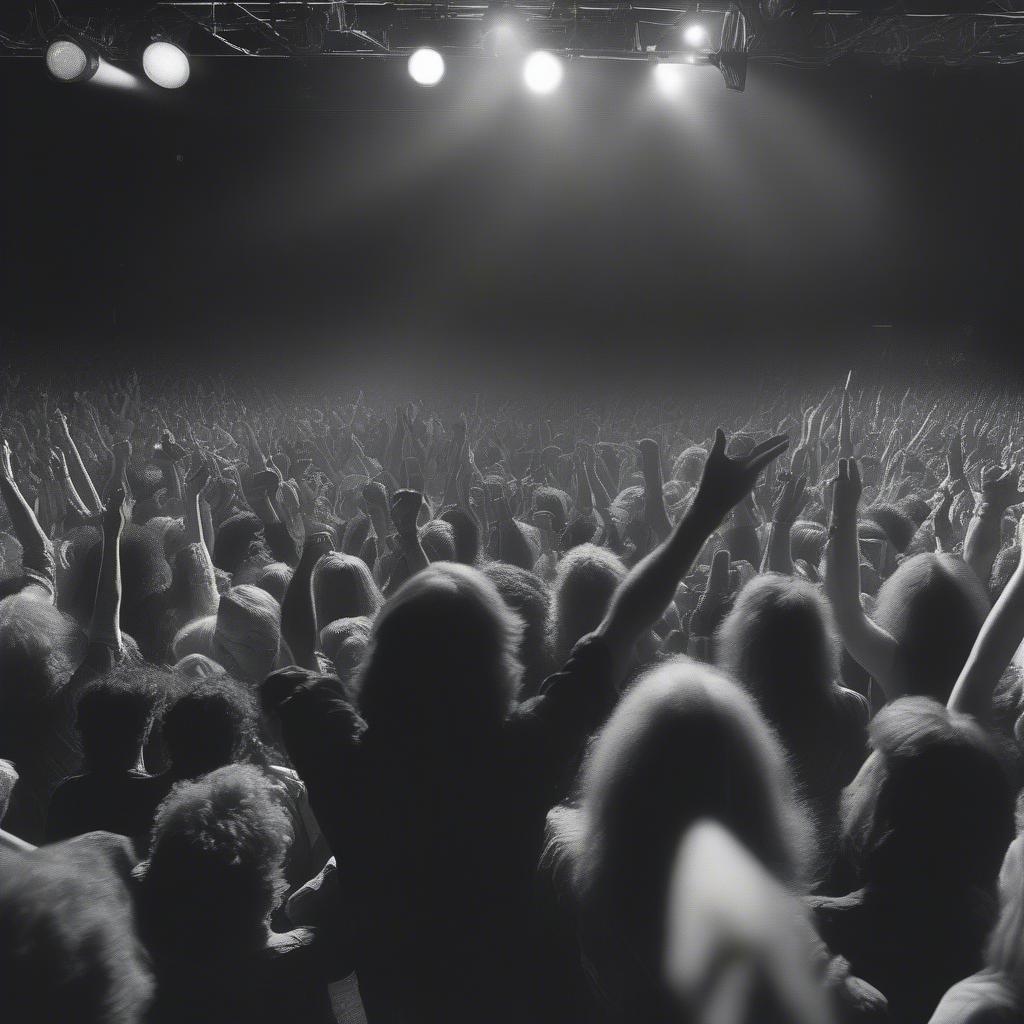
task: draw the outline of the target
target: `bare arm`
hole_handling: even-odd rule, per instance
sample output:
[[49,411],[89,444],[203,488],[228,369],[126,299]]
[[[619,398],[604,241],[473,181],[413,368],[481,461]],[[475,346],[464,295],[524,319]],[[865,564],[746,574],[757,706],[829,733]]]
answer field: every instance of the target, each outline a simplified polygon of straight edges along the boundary
[[806,477],[795,478],[791,475],[787,475],[774,505],[772,522],[769,526],[767,542],[760,567],[762,572],[776,572],[788,575],[793,574],[793,565],[791,553],[791,527],[806,504]]
[[1001,467],[987,467],[982,476],[982,500],[975,510],[974,515],[968,527],[964,543],[964,558],[983,583],[987,586],[995,559],[1001,546],[1002,519],[1007,508],[1024,500],[1024,495],[1018,489],[1019,467],[1012,467],[1004,472]]
[[843,643],[850,654],[881,686],[889,701],[902,695],[902,688],[897,677],[897,645],[891,636],[868,617],[860,602],[860,567],[857,522],[857,510],[861,489],[859,470],[855,460],[841,460],[833,494],[833,520],[826,552],[825,590],[832,606]]
[[89,514],[99,513],[102,509],[102,504],[92,480],[85,466],[75,442],[71,434],[67,419],[58,408],[56,415],[59,431],[61,435],[61,446],[65,456],[71,482]]
[[665,541],[636,565],[618,588],[606,616],[597,631],[610,647],[619,679],[623,675],[630,661],[636,642],[660,617],[673,599],[679,582],[689,569],[705,542],[731,508],[748,494],[764,467],[788,447],[788,440],[782,435],[774,437],[753,449],[747,457],[734,460],[725,455],[726,437],[720,428],[704,469],[699,489],[689,509]]
[[93,611],[89,631],[89,641],[102,643],[112,648],[119,655],[124,650],[119,621],[122,592],[119,543],[123,529],[129,518],[124,491],[118,488],[113,493],[106,509],[102,515],[102,554]]
[[23,496],[14,479],[11,458],[11,448],[5,439],[0,442],[0,488],[15,534],[23,550],[23,565],[27,568],[50,575],[53,570],[53,545],[38,521],[31,507]]
[[[1006,586],[987,617],[953,689],[948,704],[951,710],[972,714],[980,718],[987,717],[991,709],[992,696],[1001,676],[1024,639],[1024,558],[1022,558]],[[1018,542],[1024,538],[1024,517],[1018,529]]]

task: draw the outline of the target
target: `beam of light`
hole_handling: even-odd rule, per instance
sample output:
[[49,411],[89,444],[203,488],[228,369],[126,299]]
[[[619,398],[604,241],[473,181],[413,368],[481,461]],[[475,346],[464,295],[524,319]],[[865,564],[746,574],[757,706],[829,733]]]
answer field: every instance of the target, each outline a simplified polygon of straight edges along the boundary
[[546,51],[535,51],[526,60],[523,67],[523,79],[527,87],[536,94],[545,95],[553,92],[560,86],[564,73],[562,63],[554,54]]
[[663,96],[668,99],[676,98],[682,93],[684,86],[684,70],[680,64],[667,62],[660,62],[653,65],[653,76],[656,89]]
[[110,87],[128,90],[138,88],[139,80],[129,72],[105,61],[101,57],[96,74],[92,80],[94,83]]
[[408,62],[408,71],[413,80],[421,86],[430,87],[439,83],[445,74],[445,63],[441,54],[436,50],[429,48],[420,48],[411,55]]
[[87,49],[77,41],[65,38],[59,38],[52,41],[46,50],[45,59],[47,69],[53,78],[59,81],[68,83],[87,81],[94,77],[99,66],[99,59],[96,53]]
[[689,46],[694,47],[699,47],[706,44],[708,37],[707,31],[703,25],[696,23],[688,25],[684,30],[683,35],[684,42]]
[[167,41],[154,41],[144,49],[142,61],[143,69],[147,77],[155,84],[165,89],[175,89],[184,86],[189,79],[190,67],[188,56],[181,48]]

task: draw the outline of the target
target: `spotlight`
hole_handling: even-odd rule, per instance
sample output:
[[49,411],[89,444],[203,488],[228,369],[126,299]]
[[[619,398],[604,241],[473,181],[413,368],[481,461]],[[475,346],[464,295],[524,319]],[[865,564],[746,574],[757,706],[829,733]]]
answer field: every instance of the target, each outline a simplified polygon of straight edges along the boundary
[[532,92],[543,95],[553,93],[561,83],[563,76],[563,69],[562,62],[552,53],[545,51],[535,51],[526,60],[523,67],[523,79],[526,85]]
[[87,81],[95,75],[99,65],[99,54],[87,45],[66,37],[61,37],[51,41],[47,49],[45,57],[47,69],[53,78],[59,81],[68,83]]
[[707,31],[702,24],[694,23],[687,26],[683,33],[684,42],[689,46],[694,48],[702,46],[706,44],[708,37]]
[[417,84],[427,87],[433,86],[440,82],[445,73],[445,63],[441,54],[436,50],[429,48],[420,48],[411,55],[408,62],[408,70],[411,77]]
[[145,74],[153,83],[165,89],[175,89],[185,85],[190,75],[190,66],[187,54],[175,44],[162,40],[150,42],[143,52],[142,63]]
[[673,98],[679,95],[683,89],[684,70],[680,64],[668,62],[659,62],[654,65],[653,72],[655,85],[660,93],[667,98]]

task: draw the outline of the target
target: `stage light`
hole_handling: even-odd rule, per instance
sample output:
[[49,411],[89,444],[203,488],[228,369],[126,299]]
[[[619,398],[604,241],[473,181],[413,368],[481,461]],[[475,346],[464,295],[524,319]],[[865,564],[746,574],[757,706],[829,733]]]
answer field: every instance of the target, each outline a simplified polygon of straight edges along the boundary
[[68,83],[87,81],[95,75],[99,65],[99,54],[87,45],[71,39],[62,37],[52,40],[47,49],[45,58],[48,71],[55,80]]
[[655,84],[659,92],[667,98],[675,98],[682,92],[684,84],[683,80],[685,72],[680,64],[667,62],[659,62],[654,65],[653,71]]
[[684,30],[683,35],[684,42],[689,46],[694,48],[703,46],[707,43],[708,35],[707,31],[703,25],[696,23],[688,25]]
[[526,60],[523,67],[523,78],[526,85],[532,92],[539,94],[549,94],[556,90],[561,83],[563,76],[563,69],[562,62],[553,54],[546,51],[535,51]]
[[408,70],[411,77],[417,84],[427,87],[433,86],[439,83],[445,74],[445,63],[442,55],[436,50],[429,48],[420,48],[411,55],[408,62]]
[[167,41],[159,40],[151,43],[145,48],[142,59],[143,69],[147,77],[155,84],[165,89],[174,89],[182,87],[189,80],[190,68],[188,56],[180,47]]

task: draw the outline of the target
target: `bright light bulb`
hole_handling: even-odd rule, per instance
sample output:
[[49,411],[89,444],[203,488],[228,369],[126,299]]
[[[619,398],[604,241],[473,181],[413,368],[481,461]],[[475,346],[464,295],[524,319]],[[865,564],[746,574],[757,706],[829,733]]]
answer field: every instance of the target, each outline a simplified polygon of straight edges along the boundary
[[546,51],[536,51],[527,58],[523,68],[523,78],[526,85],[533,92],[539,94],[549,94],[556,90],[561,83],[564,74],[562,63],[555,55]]
[[190,66],[187,54],[180,47],[165,41],[156,41],[149,44],[144,50],[142,62],[145,74],[155,84],[166,89],[180,88],[189,80]]
[[436,50],[429,48],[422,48],[415,51],[410,57],[408,63],[409,74],[416,83],[422,86],[433,86],[440,82],[445,73],[445,63],[441,54]]
[[667,98],[673,98],[682,93],[684,73],[680,64],[666,62],[660,62],[655,64],[653,69],[655,85],[660,93]]
[[64,38],[52,41],[46,51],[46,66],[52,76],[59,81],[66,82],[86,81],[94,75],[98,67],[98,57],[94,53],[90,53],[76,41]]
[[684,30],[683,37],[686,44],[692,47],[698,47],[704,45],[707,40],[707,32],[703,25],[697,24],[691,24]]

